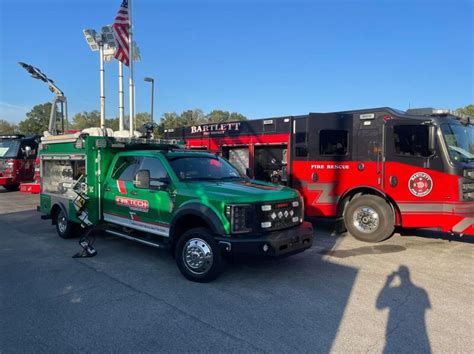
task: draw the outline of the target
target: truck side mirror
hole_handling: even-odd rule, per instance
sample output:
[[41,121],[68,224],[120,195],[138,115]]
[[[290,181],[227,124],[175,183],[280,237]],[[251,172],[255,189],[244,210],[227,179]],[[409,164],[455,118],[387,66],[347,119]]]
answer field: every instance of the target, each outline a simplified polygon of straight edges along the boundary
[[149,189],[150,187],[150,171],[148,170],[139,170],[135,175],[135,177],[133,183],[136,188],[145,189]]
[[24,155],[27,159],[28,158],[31,156],[32,152],[32,150],[30,146],[26,145],[24,148]]
[[432,125],[429,125],[428,128],[429,129],[428,132],[429,133],[428,138],[428,149],[430,154],[434,154],[435,152],[436,134],[436,126]]

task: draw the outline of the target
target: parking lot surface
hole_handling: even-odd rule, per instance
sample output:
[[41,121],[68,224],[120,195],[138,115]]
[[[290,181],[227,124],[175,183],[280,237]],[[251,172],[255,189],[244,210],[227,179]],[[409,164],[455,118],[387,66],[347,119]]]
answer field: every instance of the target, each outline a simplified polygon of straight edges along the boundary
[[64,240],[59,238],[49,220],[41,220],[35,209],[39,196],[0,190],[0,352],[158,351],[177,352],[383,352],[472,352],[474,328],[474,247],[472,238],[450,239],[434,232],[398,235],[380,244],[361,243],[349,236],[331,236],[329,224],[316,223],[314,247],[301,254],[280,260],[236,259],[214,283],[200,284],[187,281],[180,274],[172,257],[166,252],[118,238],[99,234],[94,245],[98,252],[97,257],[80,259],[71,257],[81,250],[76,240]]

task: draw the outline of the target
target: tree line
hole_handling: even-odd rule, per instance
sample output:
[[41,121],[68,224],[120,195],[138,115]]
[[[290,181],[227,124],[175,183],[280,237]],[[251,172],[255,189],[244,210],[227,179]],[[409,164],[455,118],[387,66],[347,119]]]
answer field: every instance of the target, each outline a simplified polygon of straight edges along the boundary
[[[247,120],[245,116],[239,113],[220,110],[214,110],[206,114],[201,109],[185,110],[180,115],[174,112],[164,113],[158,121],[158,135],[162,135],[165,129],[202,124]],[[5,134],[20,133],[30,135],[36,134],[41,135],[48,129],[49,120],[52,104],[50,103],[45,103],[33,107],[31,111],[26,114],[26,118],[18,124],[11,123],[3,119],[0,119],[0,134]],[[82,130],[86,128],[100,126],[100,112],[96,111],[76,113],[70,122],[69,129],[74,130]],[[140,128],[143,124],[151,121],[150,113],[142,112],[136,114],[136,128]],[[456,110],[474,118],[474,104],[471,104]],[[106,119],[106,126],[116,131],[119,127],[119,122],[118,118]]]
[[[201,109],[185,110],[179,114],[175,112],[164,113],[160,119],[156,121],[157,125],[158,135],[163,134],[164,130],[167,129],[200,124],[248,120],[245,116],[239,113],[220,110],[213,110],[206,114]],[[19,133],[27,135],[42,135],[48,128],[52,104],[50,102],[34,106],[31,111],[26,114],[26,118],[17,124],[12,123],[0,118],[0,134],[10,134]],[[69,123],[69,130],[82,130],[87,128],[100,126],[100,115],[99,111],[95,110],[89,112],[85,111],[74,115]],[[136,120],[135,126],[138,130],[143,124],[151,121],[151,114],[146,112],[136,113],[135,121]],[[115,131],[119,129],[119,118],[110,118],[106,120],[106,127],[110,128]],[[128,122],[128,115],[124,121]]]

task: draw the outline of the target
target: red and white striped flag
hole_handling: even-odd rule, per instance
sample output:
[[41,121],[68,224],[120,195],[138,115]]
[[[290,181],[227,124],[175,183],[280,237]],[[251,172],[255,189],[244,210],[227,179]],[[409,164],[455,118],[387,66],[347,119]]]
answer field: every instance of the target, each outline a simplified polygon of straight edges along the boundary
[[118,46],[115,54],[115,58],[122,62],[127,66],[129,66],[130,55],[129,54],[129,30],[130,24],[128,6],[128,0],[123,0],[113,24],[114,33]]

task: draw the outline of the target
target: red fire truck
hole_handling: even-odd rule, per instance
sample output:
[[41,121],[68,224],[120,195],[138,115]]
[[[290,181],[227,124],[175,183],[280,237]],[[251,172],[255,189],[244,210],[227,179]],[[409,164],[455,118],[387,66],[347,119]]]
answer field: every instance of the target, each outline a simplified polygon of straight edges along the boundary
[[35,136],[31,137],[27,137],[23,135],[0,135],[0,186],[2,186],[8,190],[17,190],[21,182],[28,182],[33,181],[35,170],[35,160],[38,148],[39,138]]
[[474,235],[474,119],[447,110],[425,109],[409,110],[405,112],[389,108],[370,109],[328,113],[311,113],[307,115],[201,125],[167,130],[164,137],[184,140],[188,148],[214,151],[229,159],[239,170],[253,178],[286,184],[298,189],[305,199],[306,215],[310,217],[335,217],[357,239],[370,242],[378,242],[391,236],[396,226],[406,228],[430,228],[452,233]]

